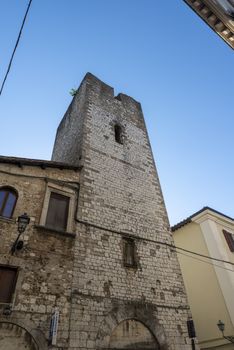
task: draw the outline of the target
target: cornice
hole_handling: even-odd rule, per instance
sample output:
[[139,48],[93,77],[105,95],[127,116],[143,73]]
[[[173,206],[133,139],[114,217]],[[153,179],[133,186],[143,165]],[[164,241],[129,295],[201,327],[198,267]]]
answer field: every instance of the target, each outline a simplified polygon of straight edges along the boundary
[[191,221],[196,223],[199,224],[200,224],[205,221],[210,220],[215,222],[232,230],[234,230],[234,224],[233,220],[223,216],[220,214],[210,210],[211,209],[205,209],[205,210],[192,218],[191,217]]
[[210,27],[234,50],[234,19],[233,19],[227,15],[220,9],[218,5],[214,4],[211,0],[184,0]]

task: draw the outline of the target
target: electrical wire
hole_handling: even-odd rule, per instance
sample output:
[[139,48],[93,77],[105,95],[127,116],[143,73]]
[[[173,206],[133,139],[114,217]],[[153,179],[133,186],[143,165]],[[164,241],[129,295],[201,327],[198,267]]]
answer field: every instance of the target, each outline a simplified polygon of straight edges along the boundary
[[192,251],[176,246],[173,246],[177,249],[182,250],[189,253],[199,256],[209,259],[220,262],[226,263],[234,266],[234,263],[233,263],[229,261],[224,260],[212,257],[205,255]]
[[98,225],[90,223],[86,221],[80,219],[76,219],[76,221],[89,226],[105,231],[111,232],[124,236],[134,239],[139,240],[147,241],[152,243],[157,244],[164,246],[166,246],[173,249],[173,250],[178,249],[195,255],[206,258],[212,260],[220,262],[229,264],[233,266],[234,266],[234,263],[224,260],[216,258],[202,254],[180,247],[176,246],[173,244],[168,243],[155,240],[143,237],[139,237],[139,236],[132,234],[127,233],[129,232],[118,231],[108,228],[102,227]]
[[193,256],[180,252],[177,252],[177,253],[193,259],[207,264],[221,268],[221,269],[229,271],[234,272],[234,270],[226,268],[222,266],[215,264],[212,263],[208,261],[203,260]]
[[[23,28],[30,8],[32,1],[33,0],[29,0],[29,1],[23,20],[18,36],[16,42],[11,58],[9,62],[6,74],[2,83],[0,91],[0,95],[1,95],[7,78],[10,71],[13,59],[17,48],[19,43]],[[234,263],[220,259],[208,256],[192,251],[183,248],[170,244],[162,242],[150,240],[151,239],[144,239],[148,241],[149,241],[163,245],[165,245],[171,248],[182,250],[189,253],[209,259],[220,262],[229,264],[234,266]],[[203,262],[211,264],[209,262],[190,256],[178,251],[177,252],[177,253],[196,259]],[[233,272],[233,270],[228,269],[221,267],[222,266],[212,264],[213,265]],[[140,237],[135,237],[138,238]]]
[[[161,245],[166,246],[172,249],[176,252],[183,254],[177,250],[180,250],[198,256],[208,259],[228,264],[234,266],[234,263],[224,260],[205,255],[200,253],[196,252],[171,244],[164,242],[154,240],[147,238],[140,237],[126,232],[122,232],[111,229],[110,229],[103,227],[81,220],[76,220],[79,222],[83,224],[91,226],[102,230],[111,232],[119,234],[124,236],[128,236],[130,238],[147,241],[152,243]],[[26,174],[18,174],[0,170],[0,174],[1,173],[8,175],[11,175],[41,179],[46,180],[53,181],[53,179],[41,176],[34,176]],[[73,183],[77,184],[77,182],[69,181],[57,180],[57,182],[61,182],[64,184],[68,183],[73,184]],[[214,266],[219,266],[220,268],[219,264]]]
[[0,92],[0,96],[1,96],[6,80],[10,71],[13,59],[18,45],[26,19],[28,13],[32,2],[32,0],[30,0],[28,4],[27,9],[25,13],[21,27],[17,38],[15,46],[10,59],[6,73],[1,86]]

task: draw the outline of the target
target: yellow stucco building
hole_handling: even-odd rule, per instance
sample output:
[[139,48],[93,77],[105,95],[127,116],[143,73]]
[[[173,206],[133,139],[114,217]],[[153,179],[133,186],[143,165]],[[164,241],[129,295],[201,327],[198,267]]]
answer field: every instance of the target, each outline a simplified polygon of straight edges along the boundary
[[[202,209],[185,220],[172,227],[176,247],[185,249],[177,249],[180,263],[195,326],[200,349],[234,349],[234,344],[228,340],[223,338],[217,326],[217,321],[222,320],[225,325],[224,336],[234,336],[234,219],[208,207]],[[199,255],[187,252],[189,251],[195,252]],[[210,257],[218,259],[214,260]]]

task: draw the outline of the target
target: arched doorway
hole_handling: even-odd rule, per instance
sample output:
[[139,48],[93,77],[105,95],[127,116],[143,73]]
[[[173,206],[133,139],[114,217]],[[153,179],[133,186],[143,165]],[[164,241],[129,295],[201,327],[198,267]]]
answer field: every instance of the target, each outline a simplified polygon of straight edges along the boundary
[[113,331],[110,338],[109,349],[128,350],[156,350],[160,349],[157,341],[153,335],[150,331],[144,324],[137,320],[133,319],[129,319],[123,321],[117,325]]
[[7,322],[0,322],[0,350],[38,350],[39,348],[31,334],[25,329],[13,323]]

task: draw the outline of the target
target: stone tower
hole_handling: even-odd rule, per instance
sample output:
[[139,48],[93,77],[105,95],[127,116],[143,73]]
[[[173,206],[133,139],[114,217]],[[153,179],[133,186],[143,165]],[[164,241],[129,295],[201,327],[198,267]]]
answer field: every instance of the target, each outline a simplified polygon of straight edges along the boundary
[[76,215],[75,261],[73,274],[70,349],[174,349],[181,350],[189,349],[186,323],[189,312],[185,291],[175,251],[170,246],[173,242],[163,198],[140,104],[130,97],[123,94],[115,96],[112,88],[88,72],[81,84],[58,128],[53,153],[52,160],[75,165],[82,165],[79,194]]

